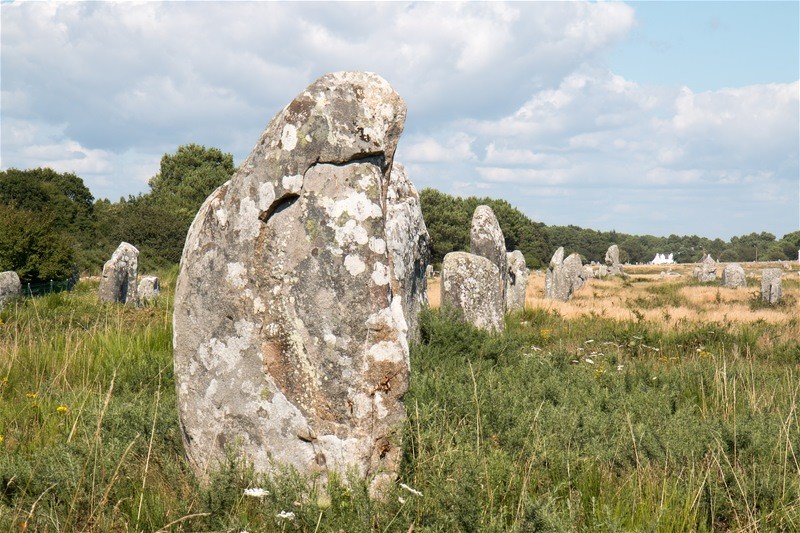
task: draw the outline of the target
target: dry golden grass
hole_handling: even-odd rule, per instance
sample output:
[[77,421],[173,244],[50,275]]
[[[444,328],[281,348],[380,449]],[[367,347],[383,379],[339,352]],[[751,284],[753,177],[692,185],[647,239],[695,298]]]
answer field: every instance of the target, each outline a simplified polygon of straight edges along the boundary
[[[768,267],[784,267],[777,263],[742,263],[747,275],[748,287],[744,289],[729,289],[716,285],[695,285],[692,274],[695,264],[665,265],[638,265],[626,267],[627,281],[620,278],[593,279],[567,302],[544,299],[544,271],[533,271],[528,282],[526,304],[528,308],[554,310],[567,319],[593,314],[617,320],[641,319],[666,325],[672,321],[713,322],[746,324],[761,321],[778,324],[785,324],[800,316],[800,287],[797,264],[791,265],[792,271],[784,270],[783,293],[791,305],[768,309],[751,309],[750,301],[760,289],[761,269]],[[428,296],[431,307],[440,307],[440,279],[428,279]],[[682,275],[661,277],[660,272],[668,270]],[[719,276],[724,265],[717,270]]]

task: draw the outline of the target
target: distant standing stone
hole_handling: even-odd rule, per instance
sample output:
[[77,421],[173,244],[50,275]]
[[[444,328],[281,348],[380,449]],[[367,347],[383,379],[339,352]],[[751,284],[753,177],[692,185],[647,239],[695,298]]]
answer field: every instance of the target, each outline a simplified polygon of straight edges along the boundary
[[510,312],[523,310],[525,306],[525,302],[528,277],[528,271],[526,265],[525,258],[521,251],[516,250],[507,254],[508,268],[508,279],[506,293],[506,310]]
[[499,273],[496,265],[487,258],[466,252],[450,252],[444,258],[441,277],[441,303],[443,307],[451,307],[463,313],[465,320],[478,328],[490,331],[498,332],[504,329],[505,304],[497,282]]
[[703,258],[698,266],[694,270],[694,275],[697,280],[701,282],[710,282],[716,279],[717,264],[709,253],[703,257]]
[[608,249],[605,256],[605,262],[607,266],[609,275],[620,275],[623,273],[622,268],[620,262],[620,255],[619,248],[616,244],[612,244]]
[[502,297],[504,300],[508,275],[508,266],[504,235],[492,209],[485,205],[480,205],[475,209],[472,220],[470,236],[470,253],[488,258],[496,265],[501,276],[498,281]]
[[137,286],[139,250],[127,242],[122,242],[113,254],[110,260],[105,263],[98,294],[100,302],[115,302],[133,305],[138,305]]
[[602,278],[607,277],[609,273],[607,265],[601,263],[598,267],[597,276],[598,278]]
[[429,264],[426,268],[426,278],[433,278],[434,276],[434,269],[433,265]]
[[154,300],[160,296],[160,281],[158,277],[154,276],[144,276],[139,283],[137,290],[140,302],[146,302]]
[[550,299],[555,299],[563,301],[568,301],[576,291],[583,287],[588,279],[584,271],[579,254],[573,253],[564,260],[564,251],[563,247],[559,247],[552,257],[547,271],[545,277],[545,298]]
[[730,263],[725,266],[721,275],[722,286],[729,288],[735,288],[746,287],[746,277],[744,269],[738,263]]
[[775,268],[768,268],[762,270],[761,292],[762,300],[771,304],[776,304],[782,299],[782,273],[781,269]]
[[6,271],[1,273],[0,274],[0,310],[8,302],[21,296],[21,284],[20,279],[17,273],[13,271]]

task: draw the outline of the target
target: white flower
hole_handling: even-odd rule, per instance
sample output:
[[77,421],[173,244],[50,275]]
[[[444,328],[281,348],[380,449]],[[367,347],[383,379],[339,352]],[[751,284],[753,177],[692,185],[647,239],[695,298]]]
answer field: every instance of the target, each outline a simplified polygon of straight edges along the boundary
[[399,503],[404,504],[406,502],[405,498],[399,496],[398,499]]
[[277,517],[281,519],[290,520],[290,521],[295,519],[295,513],[290,511],[281,511],[280,513],[276,515]]
[[585,361],[586,363],[591,364],[595,364],[593,360],[589,358],[586,358]]
[[400,487],[414,495],[422,497],[420,496],[424,495],[419,491],[415,489],[414,489],[407,485],[403,483],[400,483]]
[[617,371],[622,371],[624,367],[624,365],[620,364],[618,364],[617,367]]
[[244,495],[247,496],[262,498],[270,493],[266,490],[261,488],[249,488],[244,490]]

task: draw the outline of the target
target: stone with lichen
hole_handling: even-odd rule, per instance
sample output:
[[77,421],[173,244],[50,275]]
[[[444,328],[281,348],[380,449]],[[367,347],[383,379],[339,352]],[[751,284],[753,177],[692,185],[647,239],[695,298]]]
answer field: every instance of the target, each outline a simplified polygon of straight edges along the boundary
[[724,267],[721,277],[722,286],[729,288],[747,287],[745,271],[738,263],[730,263]]
[[378,488],[396,475],[401,459],[400,437],[405,416],[402,399],[409,385],[407,298],[403,291],[414,290],[398,276],[396,243],[387,243],[386,218],[391,205],[399,205],[407,191],[395,191],[397,198],[390,200],[393,159],[405,118],[406,105],[386,81],[373,73],[339,72],[322,76],[300,94],[272,120],[234,177],[207,198],[189,229],[176,288],[174,318],[175,376],[184,441],[191,464],[202,475],[223,460],[227,449],[234,449],[262,473],[285,465],[327,479],[327,472],[356,473]]
[[445,255],[442,266],[440,290],[442,307],[456,310],[467,322],[480,329],[497,332],[504,330],[505,301],[498,285],[499,273],[496,265],[485,257],[465,252],[452,252]]
[[109,302],[122,303],[130,305],[138,305],[138,260],[139,252],[137,248],[126,242],[122,242],[104,265],[100,285],[98,291],[98,299],[102,302]]
[[387,245],[392,258],[394,276],[398,282],[408,329],[408,341],[418,340],[419,330],[417,319],[420,310],[428,305],[427,292],[427,273],[430,260],[430,238],[422,214],[419,195],[414,185],[407,175],[405,167],[396,161],[392,168],[387,195],[387,206],[385,231]]
[[2,309],[6,303],[11,301],[21,296],[21,282],[17,273],[13,271],[0,272],[0,309]]
[[780,302],[782,298],[782,273],[781,269],[775,268],[766,268],[762,270],[761,292],[762,300],[770,304],[776,304]]
[[511,312],[524,310],[528,278],[528,272],[524,255],[518,249],[507,254],[508,273],[506,291],[506,311]]
[[504,300],[508,275],[508,266],[505,239],[497,219],[491,207],[484,205],[480,205],[475,208],[471,224],[470,239],[470,253],[485,257],[496,265],[500,274],[498,282],[501,294]]

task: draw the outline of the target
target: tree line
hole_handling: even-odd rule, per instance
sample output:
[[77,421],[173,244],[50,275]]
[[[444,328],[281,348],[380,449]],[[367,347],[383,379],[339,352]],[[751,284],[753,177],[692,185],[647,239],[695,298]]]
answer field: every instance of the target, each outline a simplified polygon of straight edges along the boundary
[[[0,271],[15,270],[24,283],[68,279],[76,269],[84,273],[97,274],[121,241],[130,242],[140,250],[140,267],[146,271],[171,266],[179,262],[188,229],[197,211],[207,196],[231,177],[236,170],[231,154],[195,144],[187,144],[162,157],[158,173],[149,180],[149,192],[113,201],[94,198],[79,176],[43,168],[25,170],[11,169],[0,172]],[[723,261],[784,260],[796,259],[800,242],[800,231],[789,233],[778,240],[772,233],[764,232],[734,237],[728,242],[694,235],[661,237],[597,231],[576,226],[549,226],[531,219],[504,200],[472,197],[455,197],[427,187],[420,192],[422,212],[431,237],[432,259],[438,265],[450,251],[468,251],[472,213],[479,204],[489,205],[497,217],[505,236],[507,250],[521,250],[529,267],[539,268],[547,264],[556,248],[563,245],[567,253],[578,252],[585,261],[603,261],[606,250],[612,244],[619,245],[623,262],[647,263],[658,253],[673,253],[677,262],[697,262],[705,252]]]

